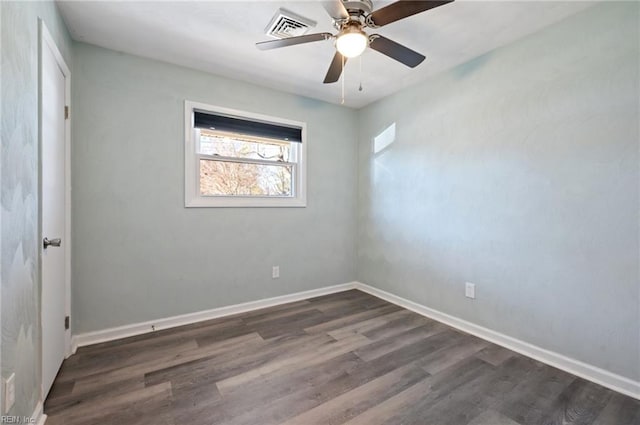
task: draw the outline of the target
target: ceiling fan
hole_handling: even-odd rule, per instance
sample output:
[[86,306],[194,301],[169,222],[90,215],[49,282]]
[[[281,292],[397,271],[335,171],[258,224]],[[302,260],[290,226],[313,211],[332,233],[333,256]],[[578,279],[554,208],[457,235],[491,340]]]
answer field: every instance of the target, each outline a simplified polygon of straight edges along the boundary
[[435,1],[401,0],[377,10],[373,11],[373,5],[371,0],[331,0],[322,2],[327,12],[333,19],[333,25],[339,31],[336,35],[326,32],[292,37],[276,40],[265,41],[256,43],[257,47],[262,50],[266,50],[330,39],[335,39],[336,51],[323,83],[333,83],[339,80],[345,63],[347,59],[356,57],[363,53],[367,46],[412,68],[424,62],[425,56],[391,40],[379,34],[366,35],[363,28],[377,28],[451,2],[454,0]]

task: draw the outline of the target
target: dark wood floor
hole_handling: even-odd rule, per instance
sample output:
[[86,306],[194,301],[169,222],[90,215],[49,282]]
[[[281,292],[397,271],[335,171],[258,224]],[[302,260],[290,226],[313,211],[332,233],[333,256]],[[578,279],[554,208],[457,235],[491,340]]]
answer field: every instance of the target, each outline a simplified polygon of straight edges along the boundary
[[201,425],[335,424],[364,425],[388,424],[445,425],[552,425],[557,424],[640,425],[640,402],[400,308],[359,291],[348,291],[216,320],[78,349],[78,353],[65,361],[45,406],[49,425]]

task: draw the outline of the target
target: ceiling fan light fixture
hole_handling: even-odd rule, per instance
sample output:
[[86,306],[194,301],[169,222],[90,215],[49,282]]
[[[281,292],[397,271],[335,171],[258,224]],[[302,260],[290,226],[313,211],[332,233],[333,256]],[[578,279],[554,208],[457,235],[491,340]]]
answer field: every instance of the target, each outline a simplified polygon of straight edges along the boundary
[[358,28],[349,28],[340,33],[336,41],[336,47],[339,53],[348,58],[353,58],[362,54],[368,45],[369,40],[366,34]]
[[293,36],[275,40],[262,41],[255,44],[261,50],[266,50],[332,39],[336,50],[323,82],[327,84],[339,81],[347,59],[358,57],[369,47],[373,50],[399,62],[411,68],[415,68],[427,58],[423,55],[379,34],[367,35],[362,29],[369,28],[378,28],[450,3],[455,0],[421,1],[398,0],[373,11],[373,0],[322,0],[322,4],[329,15],[333,20],[333,27],[339,32],[335,35],[328,32]]

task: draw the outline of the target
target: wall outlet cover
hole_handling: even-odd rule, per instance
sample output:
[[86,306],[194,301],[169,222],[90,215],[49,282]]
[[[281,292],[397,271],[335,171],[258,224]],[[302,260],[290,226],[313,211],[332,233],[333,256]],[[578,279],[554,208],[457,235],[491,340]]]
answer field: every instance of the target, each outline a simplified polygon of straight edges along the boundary
[[15,402],[15,373],[12,373],[4,382],[4,390],[5,398],[4,402],[5,408],[5,413],[9,412]]
[[280,276],[279,266],[273,266],[272,271],[272,278],[275,279],[279,278]]
[[475,284],[468,282],[466,282],[465,287],[465,296],[469,298],[474,299],[476,298],[475,293]]

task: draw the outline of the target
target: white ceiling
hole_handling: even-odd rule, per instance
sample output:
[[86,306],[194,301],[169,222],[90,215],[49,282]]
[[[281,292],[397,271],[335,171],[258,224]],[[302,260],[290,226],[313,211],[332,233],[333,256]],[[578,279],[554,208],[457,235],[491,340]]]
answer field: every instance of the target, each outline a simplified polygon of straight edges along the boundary
[[[255,0],[251,1],[57,1],[73,39],[107,48],[210,72],[216,74],[334,103],[341,103],[341,82],[326,85],[322,83],[335,49],[330,40],[262,52],[253,45],[258,41],[268,40],[263,31],[277,10],[282,7],[319,23],[310,32],[334,32],[330,18],[318,1],[293,1]],[[369,33],[377,32],[424,54],[428,59],[413,70],[370,49],[362,55],[362,91],[357,91],[360,79],[358,59],[350,61],[345,68],[345,105],[359,108],[437,73],[444,71],[545,27],[595,4],[591,2],[565,1],[490,1],[469,0],[454,2],[375,30],[368,29]],[[379,8],[391,2],[374,0],[374,8]]]

